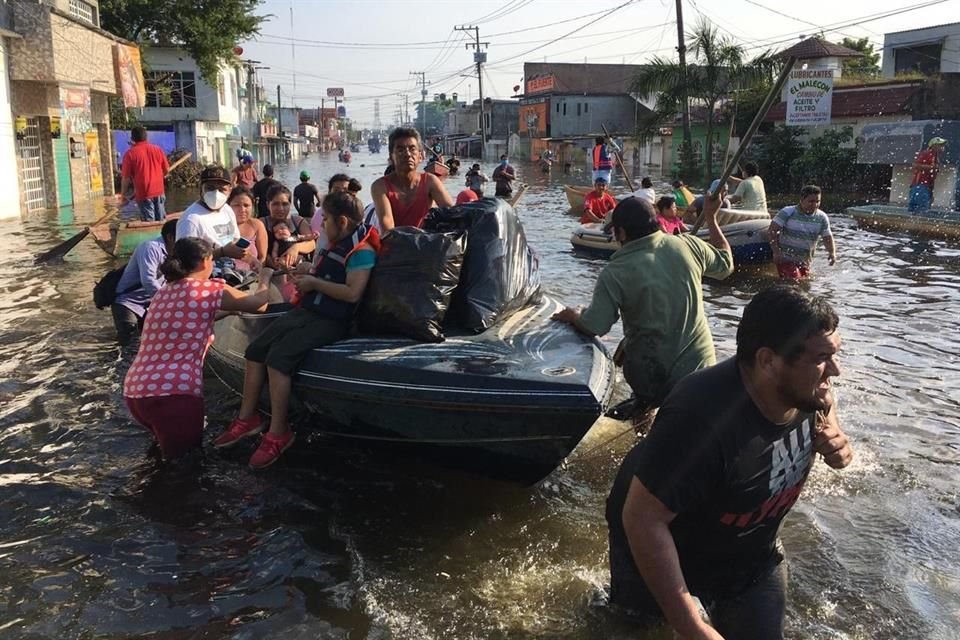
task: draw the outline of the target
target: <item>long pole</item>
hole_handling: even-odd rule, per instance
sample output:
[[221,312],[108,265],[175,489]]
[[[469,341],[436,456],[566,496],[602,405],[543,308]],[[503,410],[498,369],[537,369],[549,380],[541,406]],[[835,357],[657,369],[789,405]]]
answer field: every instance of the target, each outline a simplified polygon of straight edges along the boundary
[[281,96],[281,88],[279,84],[277,86],[277,122],[278,136],[282,138],[282,119]]
[[[740,162],[749,143],[776,99],[778,99],[783,88],[797,59],[790,56],[786,62],[780,74],[761,105],[732,158],[727,162],[719,181],[722,188]],[[702,225],[703,217],[703,211],[701,211],[690,233],[696,233]]]
[[678,47],[679,67],[681,79],[680,88],[681,107],[683,134],[683,144],[686,146],[688,154],[692,147],[692,141],[690,128],[689,107],[689,98],[687,94],[687,78],[686,59],[685,55],[686,51],[682,10],[682,0],[676,0],[676,6],[678,41]]
[[[484,155],[487,129],[484,114],[484,100],[482,78],[482,64],[485,54],[481,54],[481,47],[487,47],[489,43],[480,41],[479,30],[479,26],[457,26],[453,28],[457,31],[473,31],[474,35],[474,43],[466,43],[466,48],[473,48],[475,60],[478,83],[478,89],[480,105],[480,155],[482,159]],[[491,130],[492,128],[492,119],[493,111],[491,107]],[[468,87],[468,102],[469,100],[469,85]]]

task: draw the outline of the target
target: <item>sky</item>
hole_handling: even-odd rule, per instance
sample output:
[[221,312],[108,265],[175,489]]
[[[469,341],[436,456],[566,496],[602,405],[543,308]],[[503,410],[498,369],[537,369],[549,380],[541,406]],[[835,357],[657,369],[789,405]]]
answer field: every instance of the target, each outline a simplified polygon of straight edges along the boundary
[[[457,94],[461,102],[479,97],[472,49],[464,46],[474,41],[474,31],[457,31],[456,26],[477,26],[488,56],[483,75],[484,97],[507,98],[515,94],[513,87],[523,84],[523,62],[577,62],[641,64],[656,56],[675,59],[677,39],[675,0],[303,0],[264,0],[257,13],[268,16],[258,37],[242,44],[242,58],[259,60],[258,78],[273,95],[280,84],[283,106],[317,107],[329,87],[343,87],[347,114],[359,126],[373,125],[377,100],[383,126],[396,122],[403,95],[408,96],[410,112],[420,96],[419,72],[424,72],[429,100],[436,93]],[[880,52],[885,33],[960,21],[960,0],[807,0],[802,3],[779,0],[681,0],[685,31],[705,19],[752,54],[787,48],[804,36],[824,32],[827,39],[838,42],[845,37],[868,38]]]

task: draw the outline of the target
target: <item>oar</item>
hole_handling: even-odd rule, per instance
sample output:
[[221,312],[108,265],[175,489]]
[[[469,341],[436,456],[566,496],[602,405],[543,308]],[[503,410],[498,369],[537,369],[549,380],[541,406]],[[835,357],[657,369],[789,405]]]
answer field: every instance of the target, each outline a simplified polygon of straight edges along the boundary
[[[115,215],[116,211],[110,211],[92,224],[86,227],[80,232],[37,257],[34,262],[35,265],[42,264],[57,258],[61,258],[73,248],[89,234],[92,228],[102,224]],[[166,175],[185,162],[192,156],[192,152],[188,152],[170,165]]]
[[36,257],[34,261],[34,265],[43,264],[53,259],[62,257],[87,236],[90,232],[92,227],[100,225],[115,215],[115,211],[111,211],[103,216],[91,225],[86,227],[80,232],[49,250]]
[[[614,144],[612,144],[617,162],[631,192],[636,191],[630,177],[626,171],[619,148]],[[606,136],[612,143],[612,139],[607,129],[604,124],[600,124]]]
[[[765,98],[748,129],[745,133],[733,157],[727,162],[719,183],[723,187],[729,179],[733,171],[739,164],[754,134],[759,127],[773,103],[779,96],[781,90],[785,84],[797,58],[789,57],[786,62],[781,72]],[[702,225],[705,207],[698,216],[696,222],[689,232],[695,235]],[[714,193],[709,197],[714,197]]]

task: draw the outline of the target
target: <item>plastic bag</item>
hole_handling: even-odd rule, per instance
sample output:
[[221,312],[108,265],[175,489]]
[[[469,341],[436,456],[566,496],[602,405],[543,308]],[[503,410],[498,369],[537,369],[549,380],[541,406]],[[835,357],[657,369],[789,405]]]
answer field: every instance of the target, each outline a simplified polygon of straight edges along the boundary
[[439,342],[444,340],[441,326],[449,306],[451,295],[458,283],[464,256],[465,240],[463,233],[430,233],[411,227],[398,227],[383,238],[377,263],[371,275],[358,316],[358,326],[362,332],[378,334],[399,334],[427,342]]
[[459,326],[475,332],[482,332],[517,309],[539,301],[541,283],[538,257],[528,245],[522,225],[512,207],[504,200],[497,198],[485,198],[479,201],[449,208],[431,210],[423,226],[430,231],[450,231],[462,229],[467,231],[466,254],[458,288],[454,293],[450,314]]

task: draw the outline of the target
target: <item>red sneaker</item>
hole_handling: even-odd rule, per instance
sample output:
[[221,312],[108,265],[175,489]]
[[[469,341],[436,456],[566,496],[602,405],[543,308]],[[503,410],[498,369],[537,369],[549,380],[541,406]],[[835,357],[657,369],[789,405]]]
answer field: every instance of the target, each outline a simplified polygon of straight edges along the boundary
[[243,419],[237,418],[233,420],[227,430],[215,439],[213,445],[217,448],[222,448],[234,445],[242,439],[256,435],[261,432],[263,427],[262,418],[258,413],[247,419]]
[[264,435],[258,448],[251,457],[249,462],[249,466],[254,469],[261,469],[269,466],[278,460],[281,454],[294,443],[295,435],[292,431],[288,431],[284,436],[275,436],[268,432]]

